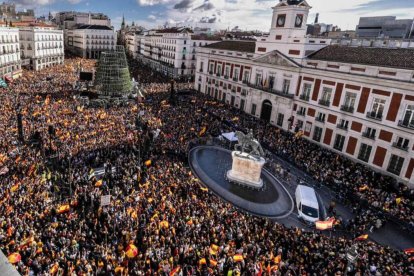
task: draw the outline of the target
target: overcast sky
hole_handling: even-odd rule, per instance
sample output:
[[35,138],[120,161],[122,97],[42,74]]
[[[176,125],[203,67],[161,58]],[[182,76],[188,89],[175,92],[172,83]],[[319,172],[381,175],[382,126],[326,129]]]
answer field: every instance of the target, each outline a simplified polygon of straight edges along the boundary
[[[242,29],[269,31],[272,12],[271,8],[277,4],[280,0],[13,0],[17,3],[19,8],[35,8],[37,15],[46,15],[49,11],[53,12],[67,10],[102,12],[110,16],[115,27],[119,28],[123,14],[129,24],[133,21],[137,24],[150,28],[161,26],[167,22],[172,25],[182,24],[196,26],[210,26],[216,29],[232,28],[238,26]],[[343,29],[355,29],[360,16],[375,16],[392,15],[398,18],[414,18],[414,0],[310,0],[306,1],[312,6],[308,23],[312,23],[316,13],[320,14],[319,22],[337,25]]]

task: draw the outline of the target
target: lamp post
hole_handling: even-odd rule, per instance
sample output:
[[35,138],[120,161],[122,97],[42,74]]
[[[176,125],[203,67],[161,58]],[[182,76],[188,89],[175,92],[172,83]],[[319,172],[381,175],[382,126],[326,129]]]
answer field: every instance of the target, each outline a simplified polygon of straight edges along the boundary
[[346,275],[350,272],[353,267],[353,265],[357,260],[359,256],[358,252],[357,251],[357,245],[353,244],[355,245],[353,245],[347,249],[346,253],[347,265],[345,275]]

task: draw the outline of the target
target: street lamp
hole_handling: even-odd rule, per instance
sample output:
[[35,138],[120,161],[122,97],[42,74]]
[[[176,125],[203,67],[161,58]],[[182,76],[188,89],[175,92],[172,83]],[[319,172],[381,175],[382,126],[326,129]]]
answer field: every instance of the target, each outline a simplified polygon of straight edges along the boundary
[[353,245],[347,249],[346,254],[347,263],[346,272],[345,272],[347,275],[349,271],[350,273],[353,266],[353,265],[357,260],[359,256],[358,252],[357,251],[357,245]]

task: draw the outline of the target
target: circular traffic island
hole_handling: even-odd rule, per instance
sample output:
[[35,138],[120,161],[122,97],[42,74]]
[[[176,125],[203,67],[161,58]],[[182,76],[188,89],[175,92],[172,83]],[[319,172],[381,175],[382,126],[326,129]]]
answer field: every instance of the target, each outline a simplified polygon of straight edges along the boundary
[[263,181],[263,189],[252,189],[228,180],[227,173],[232,168],[232,152],[223,148],[215,146],[198,146],[189,151],[189,162],[192,172],[199,178],[202,183],[218,196],[236,207],[253,215],[275,219],[285,218],[291,214],[294,208],[293,201],[291,196],[281,182],[267,170],[263,169],[261,173],[261,177]]

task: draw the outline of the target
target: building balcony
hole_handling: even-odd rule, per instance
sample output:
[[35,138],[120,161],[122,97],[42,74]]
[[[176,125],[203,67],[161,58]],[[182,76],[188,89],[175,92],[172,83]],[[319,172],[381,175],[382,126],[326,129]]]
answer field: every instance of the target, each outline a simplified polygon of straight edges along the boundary
[[219,73],[216,74],[217,77],[221,77],[221,74]]
[[318,104],[319,102],[319,106],[320,105],[328,107],[330,106],[330,101],[321,99],[322,100],[319,100]]
[[401,150],[409,152],[408,151],[408,146],[404,146],[396,142],[395,141],[392,145],[393,147]]
[[249,81],[245,79],[241,82],[244,84],[248,84],[249,82]]
[[300,116],[305,116],[306,115],[305,111],[304,111],[299,110],[295,113]]
[[309,101],[310,100],[310,96],[308,95],[302,94],[298,97],[302,100],[305,101]]
[[236,77],[235,76],[232,80],[236,82],[238,82],[238,78]]
[[382,114],[374,112],[369,112],[366,114],[367,118],[376,120],[381,121],[382,119]]
[[225,75],[224,78],[225,79],[229,79],[229,76]]
[[398,122],[398,126],[410,129],[414,129],[414,124],[412,124],[412,123],[408,121],[401,120]]
[[271,88],[264,87],[260,85],[256,85],[249,83],[247,83],[247,85],[248,87],[263,91],[268,93],[284,97],[291,99],[295,98],[293,94],[289,94],[282,91],[278,91]]
[[213,71],[209,71],[209,75],[213,75]]
[[337,128],[347,131],[348,131],[348,126],[340,124],[337,124]]
[[352,106],[342,105],[340,108],[340,110],[345,112],[352,113],[354,112],[354,107]]
[[363,132],[362,135],[363,137],[373,140],[377,139],[376,138],[375,134],[372,134],[368,132]]
[[322,123],[325,123],[325,119],[317,117],[316,116],[315,121]]

